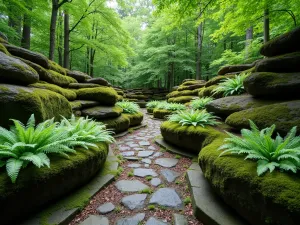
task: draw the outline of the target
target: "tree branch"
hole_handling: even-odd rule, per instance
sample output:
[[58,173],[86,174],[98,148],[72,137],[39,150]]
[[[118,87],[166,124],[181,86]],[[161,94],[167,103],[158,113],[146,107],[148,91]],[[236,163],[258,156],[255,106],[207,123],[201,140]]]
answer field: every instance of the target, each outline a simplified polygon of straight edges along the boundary
[[80,47],[72,49],[68,52],[71,52],[76,51],[80,49],[86,45],[84,44],[83,43]]
[[71,0],[61,0],[63,1],[58,4],[58,8],[59,8],[66,3],[70,3],[73,1]]

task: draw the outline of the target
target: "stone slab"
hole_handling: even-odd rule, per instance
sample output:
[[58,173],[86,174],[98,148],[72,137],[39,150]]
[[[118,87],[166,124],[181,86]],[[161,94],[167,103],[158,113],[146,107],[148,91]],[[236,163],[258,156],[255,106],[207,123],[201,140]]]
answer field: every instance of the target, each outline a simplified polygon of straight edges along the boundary
[[170,158],[159,158],[155,160],[155,164],[159,165],[163,167],[168,168],[175,167],[177,164],[179,160],[178,159]]
[[113,211],[115,208],[115,206],[110,202],[108,203],[104,203],[106,204],[100,205],[97,209],[97,211],[102,214],[106,214]]
[[178,214],[174,213],[173,215],[174,221],[174,225],[188,225],[188,222],[186,218],[185,217],[185,216]]
[[153,155],[154,151],[139,151],[138,153],[138,157],[140,157],[145,158],[150,156]]
[[175,190],[176,189],[170,188],[160,188],[152,195],[150,199],[149,204],[156,204],[162,206],[179,209],[183,208],[183,204],[181,199]]
[[144,221],[145,215],[145,213],[138,213],[140,214],[136,214],[135,216],[123,218],[118,220],[116,223],[116,225],[139,225],[139,224],[143,219]]
[[164,169],[160,171],[162,172],[161,173],[166,180],[170,183],[174,181],[177,177],[181,176],[180,175],[179,173],[168,169]]
[[143,177],[150,176],[155,177],[159,175],[152,169],[136,168],[138,169],[134,169],[134,175],[139,177]]
[[109,225],[109,221],[106,217],[94,215],[90,215],[88,218],[78,225],[101,225],[99,224],[104,225]]
[[124,192],[138,192],[143,190],[147,188],[149,188],[150,187],[146,185],[140,181],[136,180],[121,180],[117,182],[116,181],[115,185],[119,191]]
[[147,197],[147,194],[133,194],[135,195],[130,195],[122,198],[121,203],[122,201],[122,204],[131,210],[143,208],[145,201]]
[[169,223],[166,223],[153,217],[150,217],[146,223],[145,225],[169,225]]

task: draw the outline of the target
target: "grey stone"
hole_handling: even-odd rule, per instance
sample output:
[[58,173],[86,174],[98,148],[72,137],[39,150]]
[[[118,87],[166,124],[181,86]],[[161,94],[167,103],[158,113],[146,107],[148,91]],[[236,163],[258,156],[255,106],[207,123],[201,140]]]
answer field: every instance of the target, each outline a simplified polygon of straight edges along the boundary
[[143,158],[151,156],[154,152],[155,151],[141,151],[138,153],[138,157],[143,157]]
[[135,152],[131,151],[127,152],[122,152],[121,155],[124,156],[128,157],[129,156],[134,156],[135,154]]
[[130,144],[129,147],[133,148],[138,147],[140,146],[137,144]]
[[119,149],[121,151],[126,151],[130,150],[130,147],[124,146],[120,146]]
[[120,116],[122,111],[123,110],[119,107],[115,106],[116,107],[102,106],[95,106],[97,107],[89,108],[81,111],[83,116],[87,116],[91,117],[95,119],[103,119],[116,118]]
[[144,164],[145,169],[146,168],[149,168],[151,166],[148,164]]
[[188,221],[187,220],[183,215],[178,214],[174,213],[176,214],[173,214],[174,220],[174,225],[188,225]]
[[179,160],[178,159],[170,158],[160,158],[155,160],[155,164],[159,165],[163,167],[170,168],[176,166]]
[[145,225],[169,225],[169,223],[166,223],[153,217],[150,217],[146,223]]
[[152,196],[149,202],[149,204],[157,204],[161,206],[164,206],[178,209],[183,207],[182,201],[177,193],[174,189],[170,188],[160,188],[162,189],[158,189]]
[[122,192],[136,192],[141,191],[147,188],[149,188],[150,187],[146,185],[140,181],[136,180],[121,180],[117,182],[116,181],[115,185],[118,190]]
[[102,205],[97,208],[97,211],[102,214],[106,214],[114,210],[115,208],[115,206],[110,202],[108,203],[106,203]]
[[142,146],[150,146],[151,145],[150,142],[146,141],[143,141],[139,142],[139,145]]
[[79,224],[82,225],[109,225],[109,221],[106,217],[94,215],[91,215],[81,223]]
[[133,168],[137,168],[141,167],[141,164],[133,163],[134,164],[129,164],[128,167]]
[[133,148],[135,151],[144,151],[146,149],[139,147]]
[[165,170],[161,170],[161,173],[168,182],[173,182],[176,178],[180,176],[180,174],[174,171],[167,169],[163,169]]
[[161,183],[161,179],[157,178],[153,178],[151,181],[151,185],[156,186],[160,185]]
[[125,143],[125,144],[129,146],[133,144],[135,144],[131,139],[130,141]]
[[151,164],[153,162],[149,159],[143,159],[140,161],[147,164]]
[[124,157],[124,159],[131,161],[139,161],[139,158],[137,157]]
[[147,194],[136,194],[128,196],[122,198],[122,203],[128,208],[132,210],[142,208],[147,197]]
[[156,150],[156,148],[152,146],[150,146],[149,145],[148,150]]
[[160,152],[156,152],[153,156],[154,157],[159,157],[163,155],[164,154]]
[[148,169],[138,168],[139,169],[134,169],[134,175],[137,176],[142,177],[151,176],[155,177],[159,175],[152,169]]
[[134,216],[120,219],[116,222],[116,225],[138,225],[143,219],[144,221],[145,215],[145,213],[139,213]]

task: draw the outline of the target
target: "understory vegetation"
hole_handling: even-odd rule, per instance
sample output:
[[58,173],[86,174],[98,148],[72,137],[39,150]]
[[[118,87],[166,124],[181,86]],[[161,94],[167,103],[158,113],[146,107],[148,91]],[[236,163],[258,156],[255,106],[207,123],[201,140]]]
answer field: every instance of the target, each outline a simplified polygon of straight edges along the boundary
[[138,104],[134,102],[124,101],[120,102],[118,102],[117,101],[116,106],[118,106],[122,108],[124,113],[134,114],[139,112],[140,110],[140,108]]
[[210,97],[203,97],[198,99],[192,100],[190,105],[192,109],[196,110],[200,110],[205,109],[205,107],[206,105],[214,100],[214,98]]

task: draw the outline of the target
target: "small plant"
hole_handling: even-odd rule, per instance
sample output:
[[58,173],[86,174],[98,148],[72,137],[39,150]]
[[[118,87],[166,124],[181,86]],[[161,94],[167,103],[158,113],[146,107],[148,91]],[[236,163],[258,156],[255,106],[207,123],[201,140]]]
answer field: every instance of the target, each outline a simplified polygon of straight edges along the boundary
[[132,168],[128,173],[127,176],[129,177],[133,177],[134,176],[134,172]]
[[165,188],[165,186],[166,185],[162,184],[157,187],[161,188]]
[[171,111],[186,110],[186,106],[182,104],[178,103],[168,103],[165,107],[165,109]]
[[184,200],[184,204],[187,205],[191,203],[191,198],[190,197],[186,197]]
[[160,104],[162,102],[155,100],[153,101],[151,101],[146,104],[146,108],[153,109],[157,107],[159,103]]
[[167,210],[167,207],[165,206],[160,205],[159,208],[162,210]]
[[250,124],[251,130],[246,129],[242,129],[241,132],[242,138],[234,135],[230,133],[226,133],[231,137],[225,139],[225,144],[220,147],[219,150],[225,150],[219,155],[221,156],[226,153],[247,155],[245,159],[246,161],[248,159],[257,161],[257,171],[258,177],[268,171],[273,172],[276,167],[283,171],[291,171],[295,173],[300,169],[300,136],[296,136],[297,127],[292,128],[285,138],[282,138],[278,133],[275,139],[272,138],[272,136],[276,127],[277,126],[273,125],[260,131],[253,121],[249,120]]
[[182,157],[181,156],[177,154],[176,156],[175,154],[175,159],[181,159]]
[[122,207],[120,206],[116,206],[114,210],[116,213],[120,213],[122,209]]
[[249,77],[249,73],[244,73],[240,75],[235,75],[235,78],[226,78],[223,82],[219,84],[217,88],[213,90],[214,95],[215,94],[222,93],[225,98],[226,96],[239,95],[245,92],[244,85],[243,87],[243,82],[248,75]]
[[182,183],[182,181],[178,180],[176,180],[175,183],[176,184],[178,185]]
[[151,210],[155,210],[155,205],[148,205],[148,209]]
[[140,108],[138,104],[133,102],[125,101],[121,101],[123,102],[118,102],[114,105],[121,107],[122,108],[124,113],[134,114],[139,112],[140,110]]
[[211,97],[203,97],[199,99],[192,100],[190,105],[192,109],[196,110],[200,110],[205,109],[205,106],[209,103],[215,99]]
[[152,180],[152,176],[148,176],[145,178],[147,181],[151,181]]
[[168,117],[168,121],[175,122],[176,122],[182,125],[183,126],[185,125],[200,126],[204,127],[208,125],[213,126],[219,124],[219,122],[217,122],[218,117],[215,116],[209,113],[204,110],[201,111],[197,110],[196,111],[192,110],[188,110],[186,111],[180,111],[173,114]]
[[152,194],[153,192],[154,191],[149,188],[146,188],[140,191],[141,194]]

